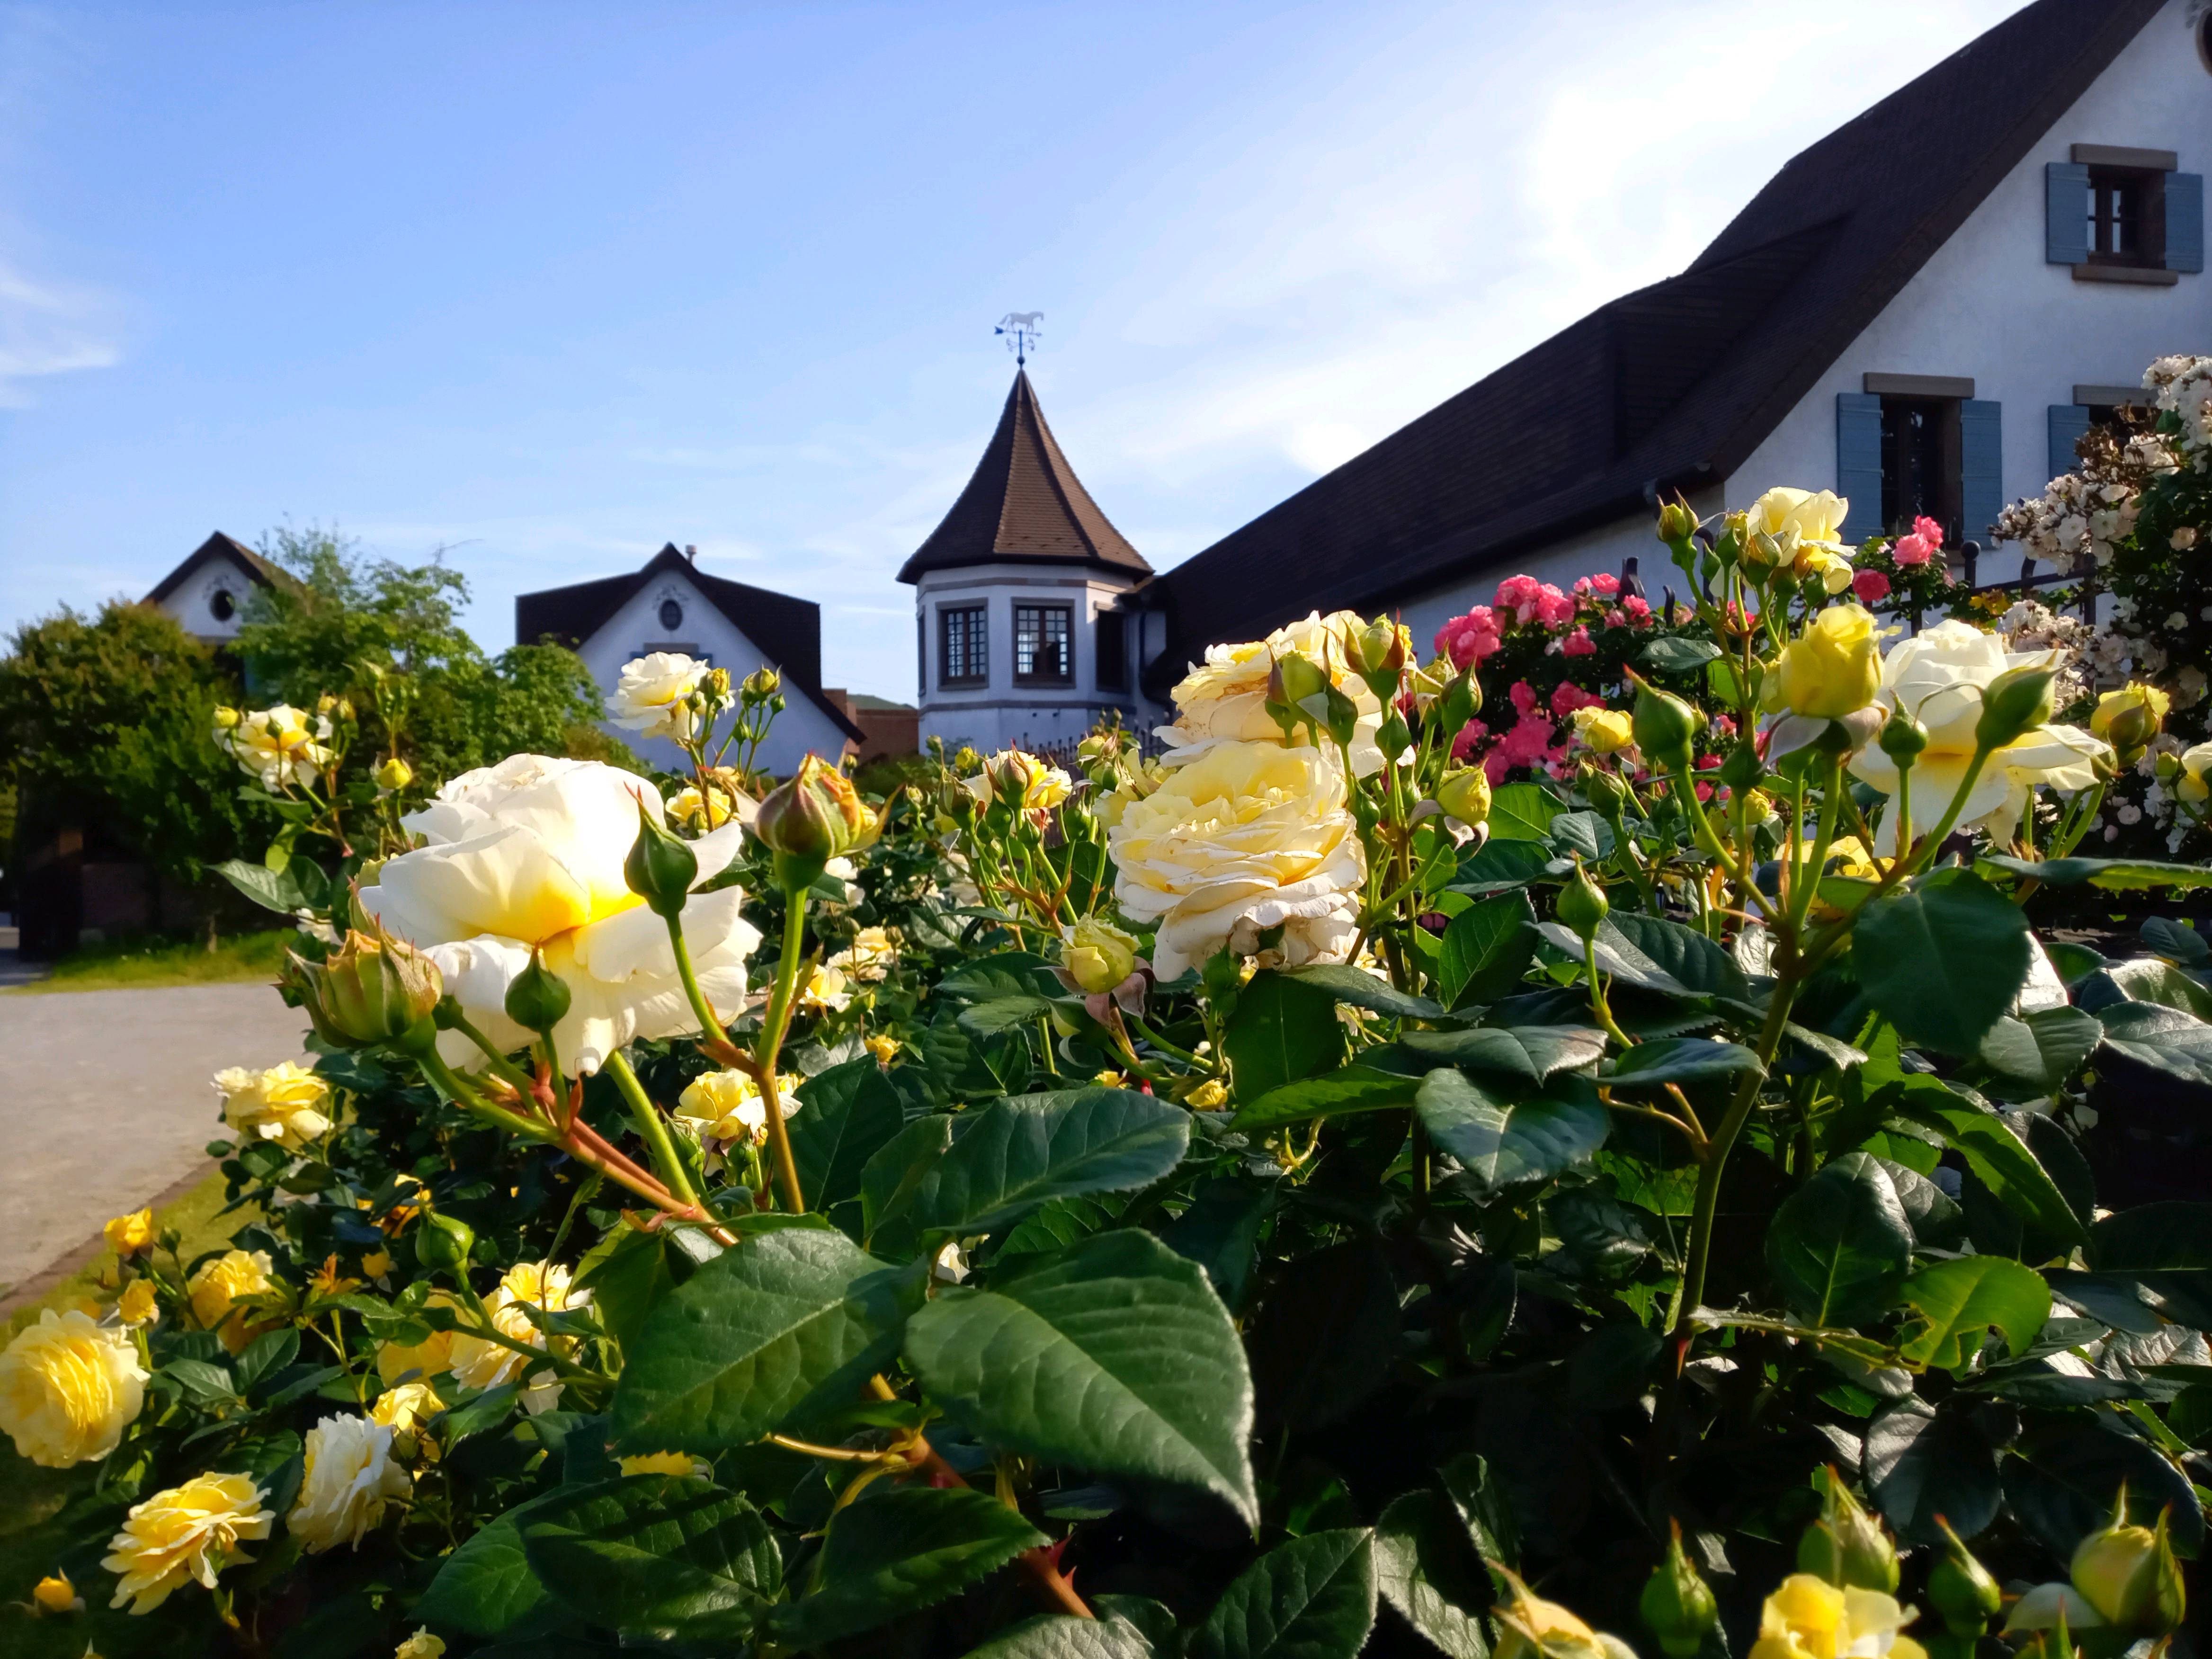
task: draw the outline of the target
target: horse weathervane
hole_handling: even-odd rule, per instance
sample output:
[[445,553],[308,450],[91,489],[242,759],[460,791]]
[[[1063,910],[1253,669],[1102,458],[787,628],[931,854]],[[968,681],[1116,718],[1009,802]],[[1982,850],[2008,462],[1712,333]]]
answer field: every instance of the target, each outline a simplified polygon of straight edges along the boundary
[[1008,313],[994,331],[995,334],[1007,337],[1008,348],[1016,350],[1018,368],[1025,366],[1027,351],[1036,348],[1041,332],[1042,312]]

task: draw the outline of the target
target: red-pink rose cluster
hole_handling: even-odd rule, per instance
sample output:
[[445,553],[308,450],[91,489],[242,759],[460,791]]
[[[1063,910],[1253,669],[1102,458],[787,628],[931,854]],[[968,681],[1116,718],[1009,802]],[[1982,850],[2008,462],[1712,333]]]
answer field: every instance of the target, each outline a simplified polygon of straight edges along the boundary
[[1925,516],[1916,517],[1911,532],[1898,538],[1890,550],[1893,562],[1903,567],[1912,567],[1926,562],[1942,549],[1943,530],[1936,520]]
[[1650,626],[1653,615],[1649,603],[1638,595],[1621,595],[1619,578],[1603,574],[1581,578],[1569,592],[1523,574],[1502,581],[1492,605],[1478,605],[1445,623],[1435,636],[1435,650],[1462,669],[1483,660],[1500,649],[1507,628],[1534,626],[1558,635],[1547,647],[1569,656],[1594,655],[1598,648],[1589,630],[1595,623],[1611,627]]

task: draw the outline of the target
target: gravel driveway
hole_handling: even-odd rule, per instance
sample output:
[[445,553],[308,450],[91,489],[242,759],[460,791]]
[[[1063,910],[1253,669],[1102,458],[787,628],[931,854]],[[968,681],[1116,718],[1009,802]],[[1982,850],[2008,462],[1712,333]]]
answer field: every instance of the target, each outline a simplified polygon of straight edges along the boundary
[[0,1295],[82,1243],[112,1215],[138,1207],[185,1176],[215,1167],[201,1149],[222,1133],[210,1076],[228,1065],[267,1066],[299,1055],[307,1020],[264,982],[0,996]]

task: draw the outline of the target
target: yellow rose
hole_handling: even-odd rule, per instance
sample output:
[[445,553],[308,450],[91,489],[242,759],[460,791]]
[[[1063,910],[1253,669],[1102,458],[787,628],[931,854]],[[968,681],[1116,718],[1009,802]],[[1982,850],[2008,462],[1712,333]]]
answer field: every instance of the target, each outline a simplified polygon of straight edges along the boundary
[[287,1519],[287,1529],[308,1553],[324,1553],[342,1544],[357,1547],[362,1537],[380,1522],[388,1502],[411,1493],[411,1478],[390,1455],[394,1431],[388,1425],[360,1418],[333,1415],[322,1419],[307,1436],[301,1489]]
[[432,1634],[424,1627],[418,1630],[401,1643],[395,1650],[394,1659],[442,1659],[447,1645],[442,1639]]
[[1838,719],[1871,704],[1882,680],[1876,623],[1871,613],[1854,603],[1826,607],[1813,618],[1802,634],[1785,647],[1778,666],[1777,696],[1780,707],[1808,719]]
[[104,1457],[118,1444],[124,1430],[141,1413],[147,1373],[133,1342],[121,1332],[103,1328],[82,1311],[56,1312],[49,1308],[0,1351],[0,1429],[13,1440],[20,1455],[43,1467],[59,1468]]
[[[2051,653],[2008,653],[2001,639],[1958,621],[1944,621],[1896,644],[1883,659],[1877,703],[1886,710],[1901,708],[1927,726],[1929,739],[1911,769],[1911,801],[1917,833],[1934,827],[1959,793],[1975,753],[1983,688],[2010,668],[2046,665]],[[1989,757],[1960,808],[1956,830],[1984,829],[1999,847],[2010,841],[2034,786],[2069,793],[2094,786],[2098,763],[2112,752],[2101,740],[2070,725],[2049,724],[2028,729]],[[1871,744],[1855,753],[1849,765],[1853,775],[1887,795],[1896,794],[1898,774],[1894,761]],[[1873,850],[1886,857],[1896,852],[1896,814],[1884,811]]]
[[1805,544],[1823,545],[1841,551],[1845,546],[1841,535],[1850,502],[1828,490],[1811,492],[1778,485],[1762,494],[1745,512],[1747,535],[1766,534],[1774,538],[1786,548]]
[[1156,793],[1129,805],[1109,837],[1116,867],[1115,896],[1121,912],[1139,922],[1158,922],[1153,962],[1159,978],[1170,981],[1225,947],[1247,955],[1259,950],[1259,934],[1280,927],[1279,958],[1288,965],[1341,959],[1357,936],[1357,911],[1365,874],[1364,853],[1349,810],[1342,769],[1334,758],[1310,747],[1289,749],[1273,743],[1220,741],[1170,774]]
[[208,1474],[159,1493],[130,1510],[123,1529],[110,1541],[112,1553],[100,1565],[119,1577],[111,1607],[130,1604],[134,1615],[149,1613],[191,1580],[211,1589],[221,1570],[251,1559],[237,1547],[240,1542],[267,1539],[275,1513],[262,1507],[264,1494],[248,1475]]
[[1043,811],[1064,803],[1072,793],[1073,782],[1067,772],[1024,751],[1012,749],[997,752],[982,763],[983,769],[978,775],[963,780],[963,786],[980,805],[988,806],[996,799],[1008,801],[1019,811]]
[[445,1407],[429,1382],[415,1380],[385,1388],[370,1407],[370,1422],[391,1429],[396,1434],[414,1434]]
[[736,785],[737,772],[728,769],[714,769],[710,771],[707,793],[703,798],[696,783],[688,785],[667,803],[668,815],[694,830],[714,830],[731,821],[750,823],[757,815],[759,804]]
[[391,1273],[392,1259],[387,1251],[379,1249],[364,1255],[362,1260],[362,1274],[368,1279],[380,1280]]
[[1571,717],[1576,738],[1600,755],[1611,755],[1631,746],[1633,741],[1632,718],[1629,712],[1590,706],[1575,709]]
[[2212,741],[2193,746],[2181,753],[2179,758],[2180,770],[2173,784],[2173,793],[2181,800],[2201,805],[2212,797],[2212,783],[2208,783],[2208,773],[2212,773]]
[[330,1104],[330,1086],[320,1075],[289,1061],[260,1072],[233,1067],[215,1074],[214,1085],[222,1096],[224,1121],[241,1139],[274,1140],[289,1150],[297,1151],[330,1130],[331,1121],[321,1109]]
[[113,1218],[106,1224],[103,1231],[107,1242],[119,1256],[128,1257],[150,1248],[156,1235],[149,1206],[137,1212]]
[[660,1474],[712,1479],[713,1468],[703,1460],[679,1451],[664,1452],[623,1457],[618,1461],[621,1475]]
[[1135,969],[1138,940],[1100,917],[1085,917],[1063,929],[1060,965],[1079,990],[1090,994],[1107,994],[1127,980]]
[[85,1603],[65,1573],[57,1573],[39,1580],[33,1591],[33,1602],[40,1613],[50,1615],[62,1614],[84,1611]]
[[842,971],[825,963],[816,966],[811,974],[798,988],[795,1000],[801,1012],[817,1014],[845,1011],[851,1004],[852,994]]
[[[360,904],[392,933],[425,951],[471,1023],[508,1052],[526,1046],[531,1035],[505,1014],[506,993],[538,948],[572,994],[569,1010],[553,1033],[558,1051],[580,1073],[595,1073],[605,1055],[635,1038],[681,1035],[697,1030],[663,921],[629,889],[623,867],[639,833],[640,811],[657,821],[665,817],[660,795],[644,780],[601,763],[523,754],[455,779],[401,823],[427,844],[387,860],[360,893]],[[731,886],[690,896],[680,917],[702,993],[714,1008],[735,1010],[746,990],[745,959],[759,941],[758,931],[742,920],[743,890]],[[698,864],[694,884],[718,876],[741,848],[745,830],[734,822],[688,843]],[[481,1066],[486,1059],[459,1031],[440,1033],[440,1052],[450,1063]]]
[[[376,1362],[379,1376],[387,1386],[412,1380],[423,1382],[450,1369],[453,1331],[432,1331],[422,1344],[408,1346],[386,1341],[378,1346]],[[425,1305],[457,1310],[461,1304],[453,1293],[441,1289],[432,1291]]]
[[237,1305],[244,1300],[265,1294],[276,1288],[269,1275],[272,1262],[267,1252],[233,1249],[204,1263],[193,1273],[187,1288],[193,1315],[202,1328],[219,1331],[223,1346],[233,1353],[240,1352],[264,1326],[254,1322],[252,1310]]
[[331,720],[320,712],[312,716],[295,707],[281,705],[241,715],[232,726],[222,725],[219,710],[215,741],[249,774],[257,777],[268,790],[281,790],[289,783],[312,784],[332,755],[321,740],[331,736]]
[[2090,732],[2124,754],[2138,755],[2160,732],[2170,708],[2170,699],[2165,691],[2141,682],[2130,682],[2121,689],[2102,694],[2091,717]]
[[[675,1115],[698,1125],[702,1134],[726,1142],[750,1141],[757,1146],[765,1142],[768,1133],[766,1105],[757,1082],[746,1073],[728,1069],[695,1079],[679,1096]],[[795,1075],[780,1075],[777,1080],[781,1112],[787,1120],[799,1109],[794,1091],[805,1079]]]
[[403,790],[412,781],[414,775],[411,767],[404,760],[395,756],[388,759],[374,770],[374,779],[380,790],[388,793]]
[[1220,1109],[1227,1103],[1228,1092],[1225,1085],[1218,1079],[1209,1079],[1193,1090],[1185,1098],[1185,1103],[1191,1109],[1198,1111],[1212,1111]]
[[159,1310],[155,1293],[149,1279],[140,1278],[133,1279],[124,1290],[118,1304],[118,1316],[125,1325],[133,1327],[149,1322],[158,1317]]
[[1898,1633],[1917,1615],[1887,1594],[1856,1588],[1839,1589],[1811,1574],[1798,1573],[1786,1577],[1763,1605],[1759,1634],[1748,1659],[1925,1659],[1924,1650],[1916,1642]]
[[693,696],[708,672],[708,665],[682,653],[654,652],[626,663],[621,671],[616,692],[605,700],[608,714],[616,725],[648,737],[666,737],[680,742],[690,741],[700,721],[700,711],[693,706]]
[[902,1046],[900,1040],[891,1036],[878,1034],[864,1038],[864,1045],[868,1053],[882,1066],[889,1066],[900,1052]]
[[1317,613],[1274,631],[1261,641],[1209,647],[1204,664],[1194,667],[1173,691],[1176,720],[1155,733],[1166,747],[1161,758],[1170,766],[1191,763],[1222,743],[1283,743],[1283,733],[1265,708],[1270,675],[1277,658],[1296,652],[1322,670],[1335,689],[1351,700],[1358,714],[1350,754],[1356,774],[1365,777],[1381,770],[1383,762],[1376,738],[1384,715],[1378,697],[1346,661],[1342,642],[1347,630],[1356,633],[1367,626],[1364,618],[1344,610],[1324,617]]
[[887,977],[891,964],[896,961],[898,952],[887,930],[878,925],[858,929],[851,945],[829,957],[825,965],[840,971],[849,979],[862,983],[878,983]]
[[1493,1659],[1612,1659],[1611,1639],[1601,1635],[1564,1606],[1534,1596],[1518,1578],[1508,1573],[1512,1602],[1494,1611],[1503,1632],[1493,1651]]
[[[582,1308],[591,1303],[590,1292],[571,1291],[569,1269],[550,1262],[521,1263],[509,1269],[484,1303],[494,1329],[511,1340],[542,1352],[549,1350],[549,1338],[529,1320],[524,1304],[551,1313]],[[487,1389],[517,1378],[532,1362],[515,1350],[458,1330],[453,1334],[450,1370],[464,1387]],[[524,1403],[533,1413],[551,1408],[559,1398],[561,1385],[553,1372],[540,1367],[525,1389]],[[573,1338],[551,1339],[550,1352],[563,1357],[574,1346]]]

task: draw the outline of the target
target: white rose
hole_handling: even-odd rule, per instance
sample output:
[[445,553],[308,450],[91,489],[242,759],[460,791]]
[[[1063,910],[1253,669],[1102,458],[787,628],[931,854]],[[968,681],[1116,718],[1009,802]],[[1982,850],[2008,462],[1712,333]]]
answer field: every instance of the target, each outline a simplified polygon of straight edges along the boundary
[[[571,1291],[569,1268],[548,1262],[521,1263],[509,1269],[483,1304],[494,1329],[511,1340],[544,1352],[550,1339],[529,1319],[524,1304],[550,1313],[580,1309],[591,1304],[591,1292]],[[532,1362],[514,1349],[457,1329],[449,1349],[449,1370],[463,1387],[489,1389],[517,1377]],[[541,1366],[526,1388],[522,1402],[534,1414],[551,1408],[558,1401],[562,1386],[555,1375]],[[573,1338],[556,1338],[550,1352],[564,1357],[573,1346]]]
[[1275,743],[1217,741],[1169,775],[1154,793],[1128,804],[1109,835],[1120,908],[1132,920],[1158,922],[1152,963],[1161,980],[1172,980],[1225,945],[1246,954],[1256,949],[1258,933],[1282,926],[1281,959],[1288,965],[1341,958],[1354,940],[1365,864],[1338,759],[1310,747],[1286,749]]
[[381,1520],[387,1502],[410,1495],[412,1480],[391,1455],[393,1429],[358,1417],[331,1416],[309,1431],[306,1440],[304,1469],[300,1491],[286,1525],[308,1553],[322,1553],[343,1544],[354,1546]]
[[[2002,639],[1960,622],[1945,620],[1899,643],[1885,656],[1877,703],[1886,709],[1901,708],[1927,726],[1929,741],[1911,771],[1912,813],[1917,830],[1933,829],[1964,782],[1976,748],[1975,732],[1982,710],[1982,688],[2011,667],[2053,665],[2059,654],[2054,652],[2008,652]],[[1960,809],[1956,830],[1984,829],[1998,845],[2010,840],[2033,787],[2042,785],[2070,793],[2095,783],[2094,762],[2111,750],[2102,741],[2072,726],[2052,724],[2032,729],[1990,756]],[[1897,792],[1897,767],[1879,747],[1869,745],[1852,757],[1851,773],[1887,794]],[[1885,811],[1874,849],[1885,856],[1896,851],[1897,816]]]
[[830,957],[824,965],[840,970],[850,979],[863,983],[882,982],[897,957],[897,951],[886,930],[879,925],[859,928],[851,946]]
[[[427,951],[469,1018],[493,1042],[511,1051],[531,1039],[503,1011],[507,990],[538,948],[572,994],[571,1009],[553,1033],[562,1063],[587,1074],[629,1041],[697,1030],[664,921],[629,890],[623,867],[639,832],[639,806],[657,821],[665,816],[659,794],[644,780],[601,763],[522,754],[453,780],[426,807],[401,819],[428,844],[385,862],[360,902],[392,932]],[[733,887],[691,896],[681,915],[686,942],[704,995],[718,1011],[738,1008],[746,992],[745,960],[760,940],[757,930],[742,920],[743,891]],[[701,884],[720,873],[740,849],[744,829],[734,822],[692,842]],[[482,1064],[484,1057],[459,1032],[443,1032],[439,1050],[453,1064]]]
[[331,721],[319,714],[312,716],[292,706],[282,704],[244,714],[234,726],[217,729],[216,742],[229,752],[245,771],[258,778],[265,788],[277,791],[289,783],[312,784],[330,759],[331,751],[320,741],[331,736]]
[[1204,665],[1194,667],[1174,690],[1176,720],[1155,732],[1165,746],[1160,760],[1172,766],[1193,762],[1221,743],[1253,742],[1281,744],[1284,734],[1264,708],[1273,661],[1286,652],[1297,652],[1323,669],[1336,689],[1351,699],[1359,713],[1350,752],[1356,774],[1366,777],[1382,769],[1382,757],[1375,738],[1383,714],[1376,694],[1346,664],[1343,644],[1345,630],[1364,629],[1366,620],[1346,610],[1322,617],[1317,613],[1273,632],[1262,641],[1209,647]]
[[648,737],[665,737],[685,742],[692,737],[698,718],[689,700],[709,671],[708,665],[682,653],[655,652],[624,664],[615,693],[605,700],[607,709],[615,724]]

